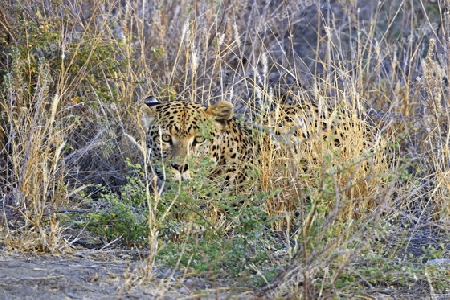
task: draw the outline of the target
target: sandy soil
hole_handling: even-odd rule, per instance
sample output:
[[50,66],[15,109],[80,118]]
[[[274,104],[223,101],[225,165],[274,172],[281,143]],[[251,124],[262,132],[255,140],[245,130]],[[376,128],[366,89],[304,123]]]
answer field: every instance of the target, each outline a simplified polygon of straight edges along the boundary
[[86,251],[80,251],[72,255],[57,256],[47,255],[29,255],[9,253],[0,253],[0,299],[146,299],[231,299],[249,299],[254,298],[251,291],[239,290],[231,291],[228,287],[222,286],[219,283],[197,278],[191,278],[180,272],[160,268],[153,272],[150,278],[142,275],[145,268],[145,260],[139,257],[143,254],[136,251],[109,251],[90,250]]
[[[212,274],[187,274],[181,271],[158,266],[154,267],[150,273],[146,275],[146,263],[147,251],[127,249],[108,244],[108,250],[104,250],[105,242],[89,234],[81,235],[79,230],[68,229],[64,234],[63,241],[72,241],[70,251],[60,255],[41,254],[37,255],[8,251],[5,243],[0,241],[0,299],[150,299],[265,299],[256,295],[265,288],[255,292],[244,283],[236,281],[232,278],[219,279]],[[365,285],[366,291],[357,299],[423,299],[450,300],[450,287],[440,292],[432,289],[429,282],[423,279],[412,279],[409,284],[396,286],[388,285],[375,286]],[[418,258],[428,256],[424,249],[433,246],[436,250],[442,245],[446,245],[446,254],[450,247],[450,242],[448,234],[438,234],[424,226],[410,234],[405,250],[397,252],[398,258],[403,260],[411,256]],[[395,239],[384,241],[394,246],[400,242]],[[443,262],[448,263],[448,259],[444,257]],[[427,264],[428,258],[421,263]],[[4,233],[0,226],[0,233]]]

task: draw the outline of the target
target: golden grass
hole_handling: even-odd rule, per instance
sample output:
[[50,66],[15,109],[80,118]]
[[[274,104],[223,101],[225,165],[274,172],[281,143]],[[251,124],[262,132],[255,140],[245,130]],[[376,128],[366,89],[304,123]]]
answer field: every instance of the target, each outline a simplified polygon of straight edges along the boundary
[[[328,212],[338,211],[339,219],[349,220],[363,216],[375,208],[382,189],[383,182],[388,173],[389,163],[385,153],[386,149],[386,142],[379,134],[377,128],[372,127],[365,121],[351,113],[337,109],[331,110],[326,109],[326,117],[312,114],[302,120],[299,118],[290,125],[295,125],[291,131],[278,136],[274,134],[269,136],[269,141],[264,141],[265,145],[261,154],[262,158],[262,189],[267,191],[280,190],[280,194],[266,204],[269,214],[279,216],[290,215],[303,209],[307,206],[307,202],[320,206],[326,207]],[[272,131],[279,130],[278,122],[275,118],[274,124],[269,127]],[[275,227],[281,230],[283,221]],[[280,113],[279,118],[283,119],[286,114]],[[337,146],[335,139],[340,140]],[[308,133],[305,138],[302,133]]]
[[[24,249],[27,242],[34,240],[33,244],[40,242],[41,246],[31,245],[32,249],[38,248],[42,251],[53,249],[58,230],[57,220],[53,218],[51,232],[47,235],[41,227],[43,215],[48,212],[48,205],[56,207],[67,203],[69,193],[64,182],[65,173],[63,155],[66,144],[65,135],[70,126],[64,127],[57,118],[59,102],[61,99],[59,95],[52,96],[48,93],[52,79],[47,66],[42,63],[38,70],[34,89],[35,93],[33,98],[28,98],[27,91],[23,89],[19,89],[14,85],[13,78],[7,77],[5,83],[5,96],[3,104],[9,104],[4,111],[9,122],[7,147],[11,153],[8,157],[9,177],[5,191],[11,190],[10,196],[12,201],[22,213],[25,223],[24,228],[31,226],[30,232],[33,237],[27,240],[22,236],[15,240],[22,243],[13,243],[11,239],[8,245],[24,245],[19,247]],[[26,102],[30,99],[30,103]],[[34,234],[38,234],[37,238]]]
[[[300,20],[285,17],[285,13],[297,5],[294,1],[284,1],[286,10],[261,9],[244,1],[219,3],[203,0],[175,2],[165,1],[158,4],[130,1],[131,7],[121,7],[119,1],[105,5],[102,1],[72,1],[73,6],[55,1],[22,1],[18,10],[15,1],[9,0],[0,9],[0,41],[5,41],[0,50],[7,49],[8,55],[0,54],[0,62],[5,71],[0,94],[0,149],[4,166],[0,179],[6,196],[14,198],[10,208],[23,214],[23,225],[9,232],[8,226],[2,226],[9,247],[23,251],[56,252],[62,250],[61,226],[51,213],[64,206],[76,205],[73,197],[83,198],[83,187],[100,182],[109,187],[109,177],[101,174],[92,182],[82,182],[79,162],[92,167],[91,172],[99,166],[85,158],[91,156],[111,167],[121,165],[120,156],[131,157],[134,162],[144,161],[144,171],[149,167],[136,102],[150,93],[168,101],[177,98],[208,104],[221,100],[233,101],[237,114],[245,113],[252,123],[267,127],[268,134],[259,142],[261,148],[260,182],[251,182],[251,188],[258,187],[269,193],[279,189],[278,194],[266,202],[267,213],[281,218],[272,224],[276,230],[293,231],[305,241],[327,240],[323,254],[309,249],[307,245],[297,245],[298,254],[310,257],[310,264],[292,272],[305,272],[303,278],[311,280],[321,267],[332,261],[333,251],[345,250],[350,240],[365,236],[351,221],[373,220],[383,215],[396,222],[399,214],[414,216],[415,201],[426,198],[435,225],[448,229],[450,139],[447,76],[448,70],[446,37],[434,36],[433,19],[422,20],[423,24],[416,24],[415,11],[393,7],[388,15],[380,5],[370,27],[352,17],[353,3],[343,3],[352,35],[330,20],[333,16],[321,15],[320,20],[329,23],[312,46],[316,56],[313,62],[294,56],[298,34],[294,30]],[[294,121],[297,130],[311,132],[296,144],[291,133],[285,132],[283,136],[272,135],[277,125],[258,121],[278,104],[283,94],[288,94],[298,103],[314,102],[327,111],[327,118],[307,112],[304,119]],[[157,211],[160,198],[147,186],[147,200],[149,211],[151,267],[158,250],[158,226]],[[393,14],[410,25],[415,41],[394,40],[396,36],[405,34],[405,27],[393,33],[396,21],[380,19]],[[345,227],[346,232],[334,240],[312,231],[322,217],[323,232]],[[210,211],[210,219],[220,226],[227,226],[216,211]],[[285,279],[294,285],[301,282],[297,274]],[[316,120],[335,125],[324,128],[313,126]],[[424,33],[415,31],[420,25],[431,30]],[[339,147],[333,147],[336,135],[340,141]],[[409,170],[407,181],[400,176]],[[116,62],[122,63],[117,68],[110,65]]]

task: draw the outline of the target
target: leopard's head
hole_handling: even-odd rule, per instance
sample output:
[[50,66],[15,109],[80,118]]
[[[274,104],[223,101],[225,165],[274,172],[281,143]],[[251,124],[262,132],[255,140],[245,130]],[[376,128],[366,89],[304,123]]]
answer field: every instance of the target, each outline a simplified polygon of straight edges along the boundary
[[219,141],[221,134],[226,128],[227,121],[231,119],[233,115],[233,105],[229,102],[219,102],[209,107],[206,107],[199,104],[189,102],[177,101],[162,103],[156,100],[155,97],[149,97],[144,100],[143,113],[143,126],[146,133],[146,143],[148,156],[155,167],[159,178],[165,179],[160,169],[163,164],[169,166],[175,180],[190,179],[190,172],[188,162],[193,162],[192,158],[203,158],[210,157],[216,165],[218,159]]

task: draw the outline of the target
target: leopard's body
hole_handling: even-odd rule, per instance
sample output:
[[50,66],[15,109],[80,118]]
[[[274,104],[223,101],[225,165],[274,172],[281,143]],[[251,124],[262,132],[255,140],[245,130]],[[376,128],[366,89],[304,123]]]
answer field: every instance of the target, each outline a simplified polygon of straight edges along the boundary
[[[329,116],[312,104],[298,105],[287,104],[270,113],[267,123],[263,126],[245,125],[233,117],[233,105],[229,102],[219,102],[209,107],[194,103],[179,101],[160,103],[154,97],[146,98],[143,108],[143,124],[146,131],[146,144],[149,157],[161,181],[166,179],[161,170],[161,162],[165,163],[170,169],[175,179],[181,180],[190,178],[193,164],[195,166],[195,158],[202,159],[209,157],[213,165],[210,176],[221,176],[229,184],[240,184],[248,178],[246,170],[246,166],[260,162],[259,157],[262,148],[283,149],[300,156],[306,148],[310,153],[316,150],[305,142],[319,136],[319,141],[331,136],[330,143],[339,146],[346,130],[334,130],[336,121],[330,121]],[[354,121],[339,125],[345,128],[349,124],[354,127]],[[339,118],[331,118],[331,120],[339,120]],[[364,130],[360,125],[364,123],[356,123]],[[301,160],[302,156],[295,158]]]

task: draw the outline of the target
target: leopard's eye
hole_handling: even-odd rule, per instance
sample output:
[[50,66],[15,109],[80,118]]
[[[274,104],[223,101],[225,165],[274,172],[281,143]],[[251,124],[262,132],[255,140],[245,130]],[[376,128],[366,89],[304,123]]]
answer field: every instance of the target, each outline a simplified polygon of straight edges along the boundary
[[163,134],[161,137],[163,142],[166,142],[167,143],[171,141],[171,136],[167,134]]
[[205,140],[206,139],[202,136],[196,136],[195,139],[195,143],[199,144],[204,142]]

